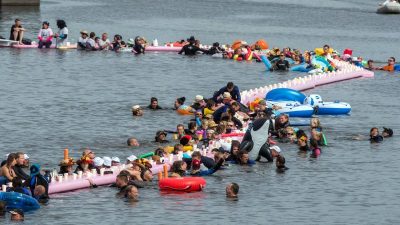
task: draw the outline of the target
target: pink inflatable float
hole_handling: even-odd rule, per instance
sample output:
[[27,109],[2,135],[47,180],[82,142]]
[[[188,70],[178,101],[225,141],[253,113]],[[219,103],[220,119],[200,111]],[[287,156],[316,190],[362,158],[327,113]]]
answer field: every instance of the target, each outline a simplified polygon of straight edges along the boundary
[[298,77],[284,82],[270,85],[241,92],[241,101],[244,105],[254,101],[257,98],[265,99],[266,94],[270,91],[277,88],[290,88],[295,90],[302,91],[314,88],[318,86],[351,79],[364,77],[369,78],[374,76],[373,72],[364,69],[343,61],[334,60],[335,65],[339,68],[338,71],[312,75],[302,77]]

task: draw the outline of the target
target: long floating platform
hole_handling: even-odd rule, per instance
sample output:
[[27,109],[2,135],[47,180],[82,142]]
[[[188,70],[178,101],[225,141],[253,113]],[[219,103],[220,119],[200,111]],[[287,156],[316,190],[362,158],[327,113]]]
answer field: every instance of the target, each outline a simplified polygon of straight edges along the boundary
[[315,88],[315,87],[346,80],[365,77],[368,78],[374,77],[374,72],[361,68],[349,63],[344,61],[334,60],[335,66],[337,64],[338,70],[334,72],[329,72],[301,77],[297,77],[293,79],[280,83],[268,85],[266,86],[248,90],[241,92],[241,103],[246,104],[252,102],[258,98],[260,99],[264,99],[267,93],[273,89],[282,88],[288,88],[300,91],[302,91]]

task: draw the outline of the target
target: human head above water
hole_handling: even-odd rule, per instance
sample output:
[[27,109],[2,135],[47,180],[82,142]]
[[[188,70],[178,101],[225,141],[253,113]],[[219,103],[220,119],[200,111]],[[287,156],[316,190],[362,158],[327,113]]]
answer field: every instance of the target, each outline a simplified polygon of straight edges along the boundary
[[226,196],[229,198],[237,198],[239,190],[239,185],[236,183],[229,183],[226,187]]
[[393,130],[390,128],[383,127],[382,136],[385,137],[392,137],[393,135]]

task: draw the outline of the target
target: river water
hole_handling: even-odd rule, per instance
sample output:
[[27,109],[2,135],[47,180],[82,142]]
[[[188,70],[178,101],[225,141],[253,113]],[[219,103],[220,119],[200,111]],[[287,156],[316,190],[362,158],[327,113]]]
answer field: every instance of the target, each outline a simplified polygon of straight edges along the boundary
[[[324,147],[322,156],[316,160],[298,154],[295,145],[281,144],[289,169],[285,174],[275,173],[274,165],[260,164],[250,168],[232,166],[207,179],[207,188],[201,193],[175,195],[161,194],[156,187],[140,191],[140,201],[133,205],[115,197],[116,190],[105,187],[52,196],[50,204],[35,212],[26,214],[26,224],[99,224],[124,223],[195,224],[203,223],[226,224],[398,224],[400,204],[399,175],[399,141],[396,134],[399,129],[399,101],[397,96],[399,73],[375,72],[375,78],[353,80],[316,88],[305,93],[320,93],[325,100],[340,100],[350,103],[353,109],[350,116],[320,117],[330,146]],[[161,106],[171,108],[176,97],[186,96],[190,102],[196,94],[208,96],[231,80],[244,90],[290,79],[300,74],[282,74],[266,72],[262,64],[233,62],[204,56],[190,58],[171,53],[150,53],[136,57],[128,53],[65,51],[28,49],[24,50],[1,48],[0,53],[0,136],[0,155],[19,150],[27,151],[33,162],[40,162],[44,168],[54,168],[62,157],[62,149],[69,148],[73,157],[78,158],[81,148],[90,147],[100,156],[118,156],[123,159],[128,155],[152,151],[155,146],[151,143],[157,129],[173,129],[177,123],[187,122],[188,118],[177,116],[172,110],[146,111],[143,118],[131,118],[130,107],[135,104],[147,105],[152,96],[158,97]],[[400,36],[398,16],[376,15],[376,0],[312,0],[296,1],[250,0],[196,1],[192,0],[162,1],[129,0],[115,1],[42,1],[40,8],[24,7],[2,7],[0,13],[0,34],[6,37],[15,17],[22,18],[29,38],[34,38],[42,20],[48,20],[55,30],[55,19],[65,19],[71,34],[71,42],[76,41],[80,29],[84,29],[98,33],[121,34],[125,39],[139,35],[152,39],[157,38],[159,43],[186,38],[193,35],[204,43],[230,43],[235,39],[244,39],[251,42],[264,37],[272,46],[311,49],[327,43],[337,49],[352,48],[355,54],[384,63],[389,56],[400,58],[398,41]],[[367,141],[352,141],[351,136],[360,134],[367,135],[372,126],[387,126],[394,129],[396,135],[380,144],[372,145]],[[224,188],[228,182],[237,182],[240,186],[240,201],[226,201]],[[138,149],[126,148],[126,138],[136,136],[142,144]],[[0,219],[2,224],[9,220]]]

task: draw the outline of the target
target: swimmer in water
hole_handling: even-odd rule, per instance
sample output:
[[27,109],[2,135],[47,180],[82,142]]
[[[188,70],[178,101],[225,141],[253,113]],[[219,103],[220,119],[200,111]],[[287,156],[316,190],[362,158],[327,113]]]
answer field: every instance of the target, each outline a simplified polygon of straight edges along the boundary
[[373,127],[372,129],[371,127],[370,134],[370,139],[371,143],[378,143],[383,141],[383,137],[379,134],[379,129],[377,127]]
[[390,128],[383,127],[382,136],[385,138],[392,137],[393,135],[393,130]]
[[289,169],[289,168],[286,167],[285,164],[286,161],[284,156],[280,155],[278,155],[276,159],[276,170],[278,173],[282,173]]
[[237,183],[229,183],[226,187],[226,197],[232,199],[236,199],[238,198],[239,186]]

